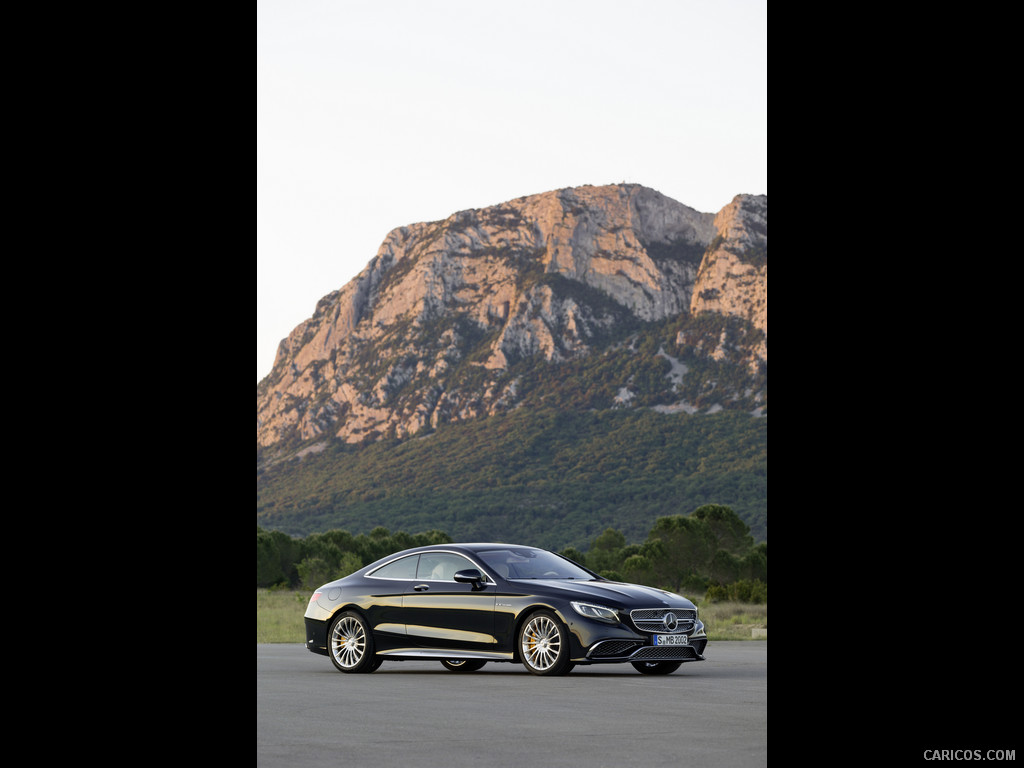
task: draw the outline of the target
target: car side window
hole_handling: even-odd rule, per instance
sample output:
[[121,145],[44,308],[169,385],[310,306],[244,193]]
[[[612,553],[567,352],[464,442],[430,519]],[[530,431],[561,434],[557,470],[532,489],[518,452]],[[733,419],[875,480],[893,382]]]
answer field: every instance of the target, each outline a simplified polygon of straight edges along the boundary
[[413,579],[416,577],[417,563],[420,557],[418,554],[399,559],[376,570],[368,575],[379,578],[400,579]]
[[456,572],[467,569],[476,567],[472,562],[462,556],[446,553],[424,553],[420,558],[419,566],[416,578],[427,580],[441,580],[452,581]]

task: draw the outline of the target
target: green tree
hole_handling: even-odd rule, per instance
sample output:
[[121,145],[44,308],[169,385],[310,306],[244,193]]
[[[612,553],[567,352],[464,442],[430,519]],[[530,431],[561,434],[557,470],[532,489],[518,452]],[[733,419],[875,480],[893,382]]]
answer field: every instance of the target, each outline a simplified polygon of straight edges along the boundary
[[286,585],[292,582],[295,576],[295,563],[301,549],[297,542],[285,534],[278,531],[265,531],[257,526],[257,587],[268,587],[278,585]]
[[582,552],[573,547],[570,547],[561,552],[563,556],[577,563],[586,567],[586,559]]
[[651,562],[646,556],[639,554],[634,554],[627,558],[623,564],[623,569],[626,581],[642,584],[651,584],[653,579],[653,568]]
[[697,508],[691,515],[702,522],[713,532],[717,540],[719,548],[731,554],[742,554],[749,550],[754,544],[749,528],[729,506],[709,504]]
[[644,553],[650,561],[659,585],[665,585],[677,592],[689,577],[706,574],[711,560],[717,548],[717,540],[711,530],[699,519],[679,515],[658,518],[650,534]]
[[740,558],[727,552],[720,548],[713,556],[709,565],[708,576],[713,580],[722,583],[729,583],[737,580],[740,576],[742,570],[742,562]]
[[626,539],[623,533],[609,527],[592,542],[587,554],[587,567],[603,575],[621,567],[623,561],[621,553],[626,544]]
[[341,558],[337,572],[336,578],[342,578],[351,574],[363,567],[363,564],[359,557],[353,552],[346,552]]
[[297,571],[301,582],[301,586],[307,590],[312,590],[328,582],[333,580],[334,569],[323,559],[319,557],[313,557],[302,560],[297,566]]
[[748,553],[742,560],[742,571],[744,574],[744,578],[762,582],[767,585],[767,543],[763,543],[756,548]]

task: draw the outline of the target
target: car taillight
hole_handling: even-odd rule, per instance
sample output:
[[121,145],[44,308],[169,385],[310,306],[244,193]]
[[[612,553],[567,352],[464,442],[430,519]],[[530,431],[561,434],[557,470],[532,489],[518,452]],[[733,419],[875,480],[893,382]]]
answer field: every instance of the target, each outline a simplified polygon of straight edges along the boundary
[[310,600],[311,603],[316,602],[321,595],[322,595],[322,591],[315,591]]

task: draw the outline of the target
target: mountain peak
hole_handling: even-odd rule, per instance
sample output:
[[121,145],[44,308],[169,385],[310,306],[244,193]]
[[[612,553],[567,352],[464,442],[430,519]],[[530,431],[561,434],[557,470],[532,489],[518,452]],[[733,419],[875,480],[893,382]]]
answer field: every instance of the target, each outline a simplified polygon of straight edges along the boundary
[[493,206],[457,212],[442,221],[411,224],[391,230],[365,269],[344,287],[322,298],[312,316],[281,342],[272,373],[258,385],[258,448],[330,437],[356,443],[391,433],[400,438],[441,423],[474,418],[520,405],[522,393],[511,369],[526,360],[562,362],[591,355],[623,328],[706,312],[740,317],[763,334],[747,366],[766,366],[766,196],[739,195],[717,215],[697,211],[639,184],[566,188],[524,197]]

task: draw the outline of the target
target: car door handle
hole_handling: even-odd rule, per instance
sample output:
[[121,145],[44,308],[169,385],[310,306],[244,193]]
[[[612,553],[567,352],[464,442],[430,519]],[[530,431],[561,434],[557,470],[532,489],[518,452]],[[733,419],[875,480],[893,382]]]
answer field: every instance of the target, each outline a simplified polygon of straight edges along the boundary
[[416,591],[424,591],[429,590],[429,585],[423,584],[421,584],[414,587],[415,592]]

